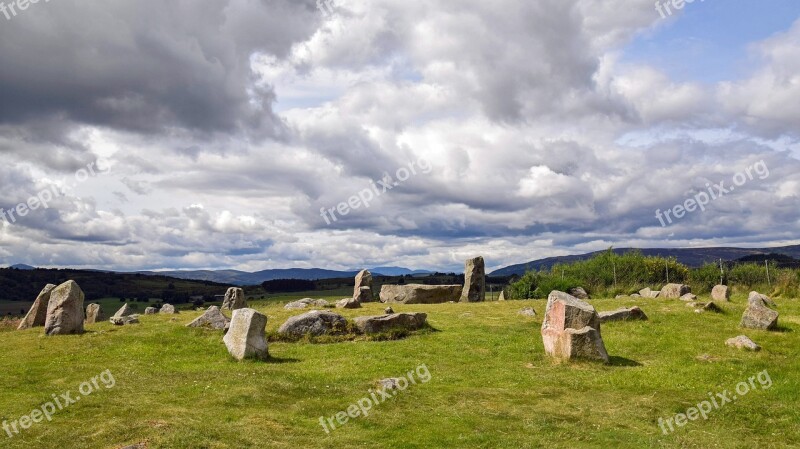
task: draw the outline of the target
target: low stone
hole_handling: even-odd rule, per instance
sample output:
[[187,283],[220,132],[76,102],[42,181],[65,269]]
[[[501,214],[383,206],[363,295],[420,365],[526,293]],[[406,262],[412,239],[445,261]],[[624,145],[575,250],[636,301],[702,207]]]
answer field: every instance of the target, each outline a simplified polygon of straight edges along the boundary
[[393,330],[404,330],[411,331],[420,329],[426,326],[427,320],[427,314],[423,313],[399,313],[390,315],[376,316],[368,316],[358,317],[353,320],[354,325],[359,332],[366,334],[373,334],[387,332]]
[[695,294],[689,293],[686,294],[680,297],[680,300],[685,301],[696,301],[698,298]]
[[435,304],[446,303],[451,301],[456,302],[461,301],[462,285],[433,285],[407,284],[405,285],[383,285],[380,292],[380,300],[385,303],[422,304]]
[[352,298],[344,298],[336,303],[336,308],[354,309],[362,307],[360,302],[356,299]]
[[649,319],[639,307],[635,306],[631,308],[624,308],[613,311],[600,312],[599,315],[601,323],[612,321],[617,321],[640,320],[644,321]]
[[90,304],[86,307],[86,313],[85,324],[93,324],[101,322],[104,318],[101,308],[99,304],[94,303]]
[[639,291],[639,295],[644,298],[658,298],[660,295],[660,291],[654,291],[649,288],[645,288]]
[[145,315],[153,315],[158,313],[158,309],[154,307],[147,307],[145,310]]
[[743,349],[753,351],[760,351],[761,347],[746,336],[742,335],[726,340],[726,346],[733,347],[739,349]]
[[405,378],[385,378],[387,379],[382,379],[378,381],[378,387],[379,387],[385,390],[396,390],[400,389],[401,382],[405,384],[407,388],[408,384],[408,380]]
[[636,293],[630,295],[631,298],[641,298],[642,296],[640,294]]
[[17,329],[22,330],[38,327],[45,326],[48,307],[52,290],[56,288],[56,285],[52,284],[47,284],[39,294],[28,312],[19,325]]
[[587,300],[591,298],[584,288],[580,287],[576,287],[567,291],[568,294],[572,296],[582,300]]
[[530,307],[528,307],[521,309],[518,313],[521,315],[529,317],[534,317],[538,316],[534,309]]
[[503,290],[502,289],[498,298],[498,301],[506,301],[505,291]]
[[330,307],[328,301],[320,299],[305,298],[300,300],[288,303],[284,306],[285,310],[298,310],[307,308],[312,307],[317,308],[321,308]]
[[740,325],[742,328],[762,330],[773,330],[777,328],[779,313],[769,308],[762,302],[751,299],[747,307],[742,316]]
[[577,358],[601,361],[608,363],[609,359],[600,332],[600,318],[595,309],[591,305],[564,292],[554,291],[549,294],[546,311],[541,330],[545,351],[550,356],[559,359],[568,360]]
[[175,314],[179,313],[172,304],[164,304],[159,311],[160,314]]
[[333,312],[314,310],[301,315],[291,317],[279,328],[278,333],[280,334],[294,337],[330,335],[338,335],[346,333],[347,329],[347,322],[344,317]]
[[242,288],[232,287],[226,291],[221,309],[226,310],[235,310],[248,307],[246,301],[244,292]]
[[122,326],[132,324],[138,324],[140,323],[139,319],[139,315],[133,314],[134,315],[116,316],[111,317],[109,321],[113,324],[118,326]]
[[265,334],[265,330],[268,317],[253,309],[247,308],[241,308],[233,311],[230,327],[223,340],[230,354],[237,360],[251,359],[264,360],[269,358],[267,341]]
[[703,306],[701,310],[705,312],[722,313],[723,311],[722,309],[713,302],[709,302],[704,305]]
[[665,285],[662,289],[659,297],[667,299],[676,299],[680,298],[684,295],[691,293],[691,289],[688,285],[673,283]]
[[712,289],[711,298],[715,301],[726,302],[730,300],[730,290],[728,286],[724,285],[717,285]]
[[385,314],[393,314],[395,313],[392,307],[387,307],[385,310]]
[[748,304],[753,304],[764,305],[770,307],[777,307],[777,304],[769,297],[763,294],[754,291],[749,294],[748,300]]
[[84,293],[75,281],[70,280],[53,289],[50,294],[45,325],[45,335],[51,335],[80,334],[84,332]]
[[188,324],[187,327],[193,327],[206,328],[216,330],[225,330],[231,321],[222,312],[218,306],[210,306],[202,315]]

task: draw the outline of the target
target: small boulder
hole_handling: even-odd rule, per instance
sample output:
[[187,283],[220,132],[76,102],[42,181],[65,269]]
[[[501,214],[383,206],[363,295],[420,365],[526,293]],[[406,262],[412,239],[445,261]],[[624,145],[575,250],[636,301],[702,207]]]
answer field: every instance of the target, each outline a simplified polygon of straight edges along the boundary
[[269,358],[267,341],[265,334],[265,330],[267,322],[267,317],[253,309],[247,308],[241,308],[233,311],[229,329],[223,340],[230,354],[237,360],[251,359],[265,360]]
[[763,294],[754,291],[749,294],[748,300],[748,304],[753,304],[764,305],[770,307],[777,307],[777,304],[769,297]]
[[728,286],[724,285],[716,285],[712,290],[711,296],[712,300],[722,302],[726,302],[730,300],[730,290]]
[[219,307],[215,306],[211,306],[200,316],[187,325],[187,327],[196,327],[207,328],[217,330],[224,330],[229,325],[230,321],[221,311]]
[[85,324],[93,324],[101,322],[104,318],[100,305],[95,303],[91,304],[86,307],[86,313]]
[[608,364],[609,358],[600,331],[600,318],[593,306],[564,292],[552,291],[549,296],[541,332],[546,353],[554,358],[568,360],[577,358],[602,361]]
[[649,288],[645,288],[639,291],[639,295],[644,298],[658,298],[660,295],[660,291],[654,291]]
[[305,298],[300,300],[288,303],[284,306],[285,310],[298,310],[307,308],[311,307],[318,308],[322,308],[329,307],[328,301],[320,299]]
[[518,314],[529,317],[535,317],[538,315],[532,307],[527,307],[522,309],[518,312]]
[[739,349],[744,349],[752,351],[760,351],[761,347],[746,336],[742,335],[726,340],[726,346],[733,347]]
[[751,298],[747,307],[742,316],[740,325],[742,328],[762,330],[772,330],[777,329],[779,313],[766,306],[763,301],[757,298]]
[[698,298],[695,294],[689,293],[686,294],[680,297],[680,300],[685,301],[696,301]]
[[395,314],[378,316],[368,316],[358,317],[353,320],[355,326],[359,332],[366,334],[373,334],[387,332],[393,330],[406,330],[411,331],[420,329],[426,326],[427,322],[427,314],[423,313],[399,313]]
[[346,333],[347,322],[344,317],[333,312],[313,310],[304,314],[289,318],[278,330],[278,334],[294,337],[302,337],[306,335],[314,336],[329,335],[337,335]]
[[701,309],[704,312],[722,313],[724,311],[712,301],[703,305]]
[[642,296],[640,294],[636,293],[630,295],[631,298],[641,298]]
[[38,327],[45,326],[48,307],[52,290],[56,288],[56,285],[52,284],[47,284],[37,297],[32,306],[17,328],[19,330],[23,330]]
[[179,313],[173,305],[169,304],[164,304],[159,311],[160,314],[175,314]]
[[336,308],[354,309],[362,307],[360,302],[356,299],[352,298],[344,298],[336,303]]
[[158,309],[154,307],[147,307],[145,310],[145,315],[154,315],[158,313]]
[[572,296],[582,300],[587,300],[591,298],[584,288],[580,287],[576,287],[567,291],[568,294]]
[[395,313],[392,307],[387,307],[385,310],[385,314],[393,314]]
[[242,288],[231,287],[226,291],[223,303],[221,308],[224,310],[235,310],[248,307],[246,301],[244,292]]
[[689,286],[682,284],[670,283],[663,287],[659,297],[667,299],[676,299],[680,298],[684,295],[691,293],[691,289]]
[[111,317],[109,321],[113,324],[117,326],[122,326],[132,324],[138,324],[140,323],[139,319],[139,315],[133,314],[134,315],[116,316]]
[[60,285],[51,291],[48,305],[46,322],[45,323],[45,335],[52,335],[79,334],[84,333],[84,293],[75,281],[70,280]]
[[600,312],[599,315],[601,323],[612,321],[617,321],[640,320],[644,321],[649,319],[639,307],[635,306],[631,308],[624,308],[613,311]]

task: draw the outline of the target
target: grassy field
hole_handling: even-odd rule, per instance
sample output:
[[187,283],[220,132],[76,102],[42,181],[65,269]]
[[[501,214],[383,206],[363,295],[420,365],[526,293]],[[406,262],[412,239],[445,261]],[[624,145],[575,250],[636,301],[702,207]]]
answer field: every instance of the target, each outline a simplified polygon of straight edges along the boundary
[[[779,300],[782,332],[743,331],[737,328],[745,298],[735,297],[722,314],[696,314],[681,301],[649,300],[592,300],[599,311],[637,304],[651,317],[649,322],[608,323],[601,330],[613,363],[609,365],[586,363],[558,364],[545,357],[539,332],[544,301],[517,301],[394,307],[395,311],[426,311],[435,330],[397,341],[374,342],[358,341],[331,344],[271,343],[269,362],[235,362],[228,356],[220,333],[183,327],[200,313],[187,311],[176,316],[142,316],[142,324],[116,328],[106,323],[90,326],[86,335],[45,338],[41,329],[2,333],[0,417],[7,421],[16,420],[68,390],[75,396],[79,385],[109,369],[114,381],[109,390],[102,381],[96,391],[11,438],[0,433],[0,448],[114,448],[145,441],[148,448],[356,448],[483,448],[588,447],[779,448],[800,446],[800,336],[800,301]],[[381,378],[403,376],[424,363],[432,377],[373,407],[368,417],[357,417],[327,435],[319,422],[367,396]],[[756,381],[750,392],[667,435],[663,434],[657,421],[685,412],[714,393],[733,392],[737,384],[766,370],[772,383],[768,389]],[[269,316],[268,331],[274,331],[291,314],[273,300],[253,305]],[[757,354],[726,348],[725,339],[745,333],[765,348]],[[384,304],[370,304],[361,309],[340,312],[347,317],[382,313]],[[518,314],[520,308],[532,306],[540,315],[532,319]]]

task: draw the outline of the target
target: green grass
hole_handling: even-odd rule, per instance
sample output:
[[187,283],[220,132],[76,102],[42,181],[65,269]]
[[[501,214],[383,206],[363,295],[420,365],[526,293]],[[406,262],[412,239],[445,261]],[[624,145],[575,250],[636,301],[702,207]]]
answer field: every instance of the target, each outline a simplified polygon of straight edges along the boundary
[[[613,362],[609,366],[590,363],[558,364],[544,356],[540,332],[543,301],[517,301],[417,306],[393,305],[394,311],[425,311],[434,330],[395,341],[350,341],[326,344],[271,342],[271,362],[236,362],[228,356],[220,333],[183,327],[201,312],[185,312],[175,316],[141,316],[142,324],[116,328],[106,323],[89,326],[86,335],[44,338],[41,329],[2,333],[0,419],[15,420],[58,394],[71,390],[105,370],[111,370],[117,386],[99,391],[10,439],[0,433],[0,448],[111,448],[146,440],[149,448],[352,448],[480,448],[591,447],[772,448],[800,446],[800,360],[800,301],[780,301],[782,332],[743,331],[737,328],[745,298],[735,297],[722,314],[696,314],[681,301],[649,300],[592,300],[599,311],[640,304],[651,321],[604,324],[602,333]],[[318,422],[320,416],[331,416],[364,397],[380,378],[398,377],[424,363],[433,378],[373,408],[369,416],[356,418],[327,435]],[[706,399],[709,392],[722,392],[766,369],[773,382],[772,388],[757,390],[666,436],[658,428],[658,417],[668,418]],[[274,331],[292,314],[273,301],[254,304],[269,316],[268,331]],[[745,333],[765,348],[758,354],[726,348],[725,339]],[[383,313],[383,303],[339,312],[348,317]],[[517,311],[532,305],[540,317],[522,317]]]

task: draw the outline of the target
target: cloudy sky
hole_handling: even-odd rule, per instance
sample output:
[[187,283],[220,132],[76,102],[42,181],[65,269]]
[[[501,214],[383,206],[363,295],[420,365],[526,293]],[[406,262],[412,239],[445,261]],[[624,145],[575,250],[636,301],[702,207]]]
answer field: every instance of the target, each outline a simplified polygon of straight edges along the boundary
[[[544,257],[616,247],[762,246],[800,243],[800,4],[795,0],[710,0],[658,11],[651,0],[327,0],[205,0],[84,2],[58,0],[0,13],[0,208],[0,264],[116,269],[231,268],[246,270],[297,267],[351,268],[386,265],[425,269],[459,269],[466,257],[483,254],[490,269]],[[721,195],[700,209],[661,221],[655,215],[709,191]]]

